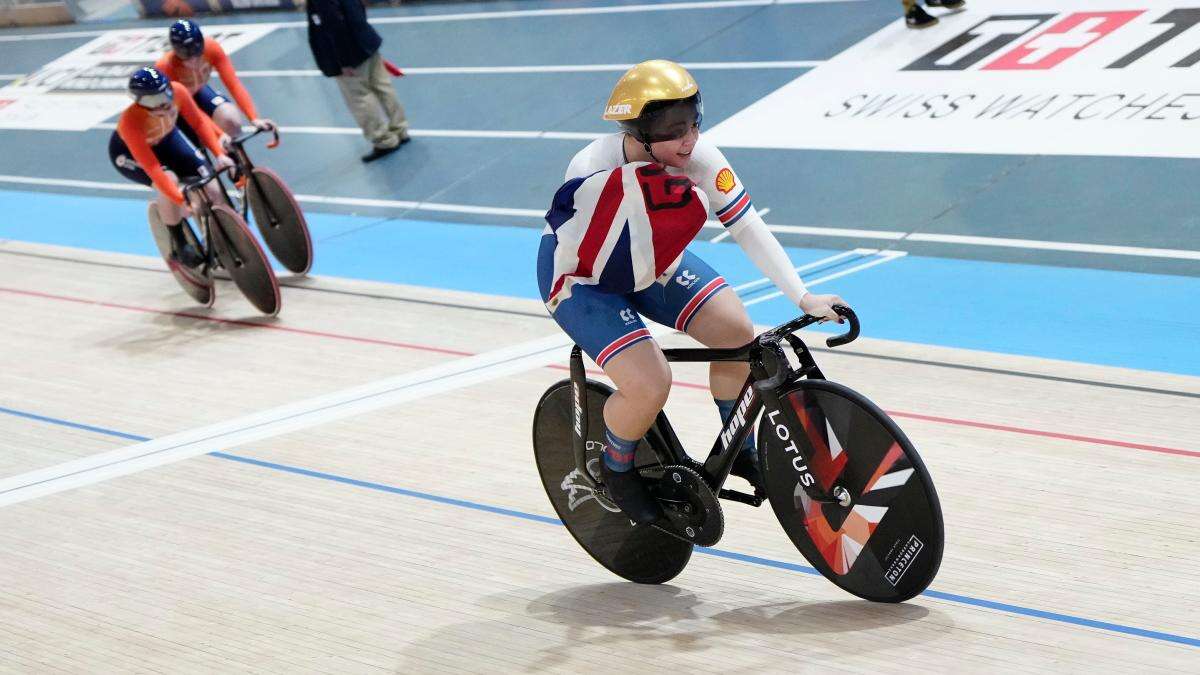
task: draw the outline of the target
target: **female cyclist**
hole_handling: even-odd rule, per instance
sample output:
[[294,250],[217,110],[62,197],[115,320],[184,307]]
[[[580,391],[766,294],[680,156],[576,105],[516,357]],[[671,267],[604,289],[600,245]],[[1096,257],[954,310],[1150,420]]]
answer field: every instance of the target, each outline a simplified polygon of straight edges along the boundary
[[[720,150],[700,137],[703,109],[698,83],[683,67],[670,61],[654,60],[637,64],[617,82],[602,117],[619,123],[623,131],[596,140],[574,156],[550,209],[539,250],[538,275],[542,297],[554,319],[617,385],[604,408],[606,447],[600,475],[614,501],[637,523],[653,522],[663,514],[633,467],[634,449],[667,401],[672,375],[659,346],[646,329],[639,315],[684,332],[711,349],[746,345],[755,335],[744,304],[716,271],[685,247],[699,232],[711,211],[759,269],[806,314],[840,321],[832,306],[845,303],[839,296],[809,294],[783,249],[756,212],[744,186]],[[747,363],[712,363],[709,386],[723,421],[727,418],[749,373]],[[752,439],[734,464],[733,473],[757,484],[760,479]]]
[[[181,131],[177,123],[180,115],[191,124],[214,157],[217,169],[232,166],[234,162],[223,152],[220,131],[198,108],[182,85],[172,82],[155,67],[143,67],[134,72],[128,83],[128,92],[134,102],[121,115],[109,143],[110,160],[116,169],[128,179],[157,189],[157,206],[160,217],[170,233],[178,260],[188,267],[198,267],[203,261],[201,254],[186,239],[182,230],[188,211],[178,184],[179,179],[207,177],[215,170],[198,148]],[[216,184],[210,182],[205,188],[212,200],[219,204],[224,198]]]
[[[259,118],[252,99],[238,77],[231,61],[219,43],[214,40],[206,41],[198,24],[191,19],[178,19],[169,30],[170,52],[163,55],[156,64],[156,68],[186,88],[196,104],[231,138],[240,135],[248,117],[255,127],[266,130],[273,128],[275,124],[269,119]],[[236,105],[208,84],[214,68],[232,95]]]

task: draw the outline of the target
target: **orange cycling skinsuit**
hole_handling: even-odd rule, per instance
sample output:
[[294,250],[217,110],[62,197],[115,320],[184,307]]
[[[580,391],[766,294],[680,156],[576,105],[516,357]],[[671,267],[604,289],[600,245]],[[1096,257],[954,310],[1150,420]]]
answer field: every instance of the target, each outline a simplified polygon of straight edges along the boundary
[[[196,130],[204,145],[217,158],[225,155],[219,140],[222,133],[215,123],[201,112],[182,84],[168,81],[159,94],[164,102],[152,108],[136,101],[122,113],[109,145],[110,159],[120,173],[131,180],[157,189],[174,203],[181,205],[185,202],[178,185],[163,169],[170,169],[180,180],[211,175],[213,168],[203,154],[181,131],[177,123],[179,114]],[[145,68],[135,73],[135,78],[150,72],[165,80],[167,79],[153,68]]]

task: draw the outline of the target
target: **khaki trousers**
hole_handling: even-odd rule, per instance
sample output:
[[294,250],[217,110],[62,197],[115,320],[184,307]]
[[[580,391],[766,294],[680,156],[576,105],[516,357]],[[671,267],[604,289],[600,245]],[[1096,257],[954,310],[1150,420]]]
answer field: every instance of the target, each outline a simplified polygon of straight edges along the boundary
[[378,148],[392,148],[408,137],[408,126],[404,109],[398,100],[391,78],[384,66],[382,56],[377,52],[356,68],[353,75],[343,75],[335,77],[340,90],[352,114],[363,132],[365,138]]

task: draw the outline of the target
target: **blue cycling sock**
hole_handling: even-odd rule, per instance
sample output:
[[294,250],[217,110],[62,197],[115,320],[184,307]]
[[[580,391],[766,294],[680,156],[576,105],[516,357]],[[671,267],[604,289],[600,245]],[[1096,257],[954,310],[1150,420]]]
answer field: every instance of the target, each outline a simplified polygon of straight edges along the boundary
[[[736,399],[731,400],[713,399],[720,413],[722,424],[726,421],[737,403]],[[743,445],[742,453],[746,454],[752,458],[756,457],[754,442],[754,435],[751,433],[747,435]]]
[[634,465],[635,452],[638,441],[626,440],[618,437],[611,431],[606,429],[606,447],[604,455],[604,462],[612,471],[623,472],[631,470]]

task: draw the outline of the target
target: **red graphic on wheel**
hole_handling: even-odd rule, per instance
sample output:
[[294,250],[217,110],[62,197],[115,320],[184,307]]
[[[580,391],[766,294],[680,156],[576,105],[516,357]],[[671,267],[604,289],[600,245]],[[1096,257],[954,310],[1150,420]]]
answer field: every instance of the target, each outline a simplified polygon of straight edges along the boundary
[[[811,500],[799,484],[796,493],[805,514],[805,527],[813,543],[834,572],[840,575],[848,573],[887,512],[889,507],[858,503],[853,506],[840,527],[835,530],[825,515],[822,504]],[[818,409],[814,411],[803,405],[798,397],[792,397],[791,403],[802,424],[814,450],[810,464],[812,473],[827,492],[845,467],[847,458],[836,436]],[[893,442],[863,490],[862,496],[875,491],[904,485],[913,473],[912,467],[891,471],[905,455],[899,444]]]

